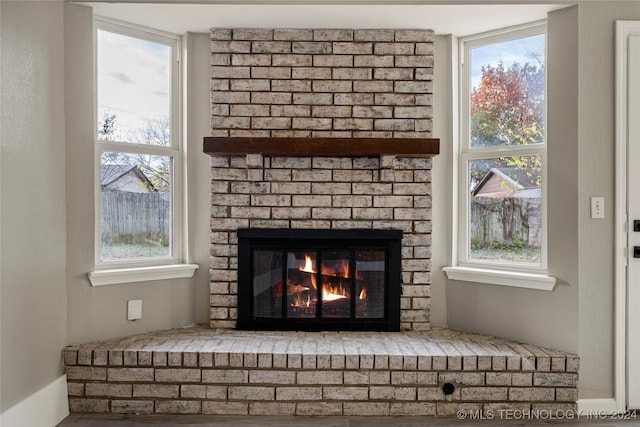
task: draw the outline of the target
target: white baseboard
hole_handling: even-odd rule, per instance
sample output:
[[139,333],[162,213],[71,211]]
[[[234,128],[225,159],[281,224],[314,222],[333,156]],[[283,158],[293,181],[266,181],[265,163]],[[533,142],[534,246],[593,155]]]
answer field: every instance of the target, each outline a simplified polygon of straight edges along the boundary
[[67,387],[67,379],[65,374],[46,386],[26,398],[0,413],[0,427],[54,427],[69,415]]
[[600,413],[604,412],[610,414],[615,413],[619,411],[623,411],[625,409],[624,404],[619,405],[618,401],[614,398],[609,398],[605,399],[581,399],[577,401],[579,413],[584,413],[584,414],[597,412]]

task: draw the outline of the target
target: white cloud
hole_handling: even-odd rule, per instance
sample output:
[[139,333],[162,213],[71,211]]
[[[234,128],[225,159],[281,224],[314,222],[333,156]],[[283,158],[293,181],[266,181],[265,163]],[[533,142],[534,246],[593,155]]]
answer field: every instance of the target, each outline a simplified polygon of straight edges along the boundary
[[105,112],[117,115],[116,126],[120,134],[125,135],[130,131],[142,128],[150,121],[164,116],[170,117],[171,48],[167,46],[117,34],[99,30],[98,41],[98,115],[100,119]]
[[[529,37],[498,43],[482,46],[472,50],[471,71],[471,78],[472,88],[479,86],[481,78],[481,70],[483,66],[491,66],[496,67],[501,61],[507,68],[515,63],[524,64],[528,62],[537,65],[536,60],[531,55],[532,52],[544,53],[544,35],[537,35]],[[544,54],[541,58],[544,59]]]

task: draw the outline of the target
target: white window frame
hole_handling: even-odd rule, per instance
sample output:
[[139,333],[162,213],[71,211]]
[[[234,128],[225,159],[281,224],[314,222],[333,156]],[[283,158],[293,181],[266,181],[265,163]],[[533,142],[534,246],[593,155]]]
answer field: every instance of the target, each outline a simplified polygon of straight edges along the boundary
[[[192,277],[198,265],[186,263],[188,255],[186,241],[187,232],[184,224],[186,201],[184,166],[182,114],[182,75],[182,41],[180,36],[153,29],[96,16],[94,22],[94,112],[95,174],[94,178],[95,204],[95,268],[88,275],[91,285],[95,286],[187,277]],[[171,124],[171,145],[162,146],[112,141],[98,141],[97,124],[97,36],[99,30],[106,31],[169,46],[173,56],[171,74],[170,116]],[[167,156],[172,158],[171,217],[171,256],[166,257],[143,259],[102,260],[100,256],[101,252],[101,154],[108,151],[159,156]]]
[[[543,144],[516,146],[503,146],[476,148],[470,148],[470,110],[471,86],[469,65],[471,50],[477,47],[526,37],[546,33],[546,20],[465,37],[459,40],[459,121],[458,146],[453,156],[454,184],[453,205],[454,218],[452,266],[444,268],[448,278],[465,282],[480,283],[545,290],[554,290],[556,279],[548,276],[547,265],[547,198],[546,155],[547,139]],[[540,265],[513,264],[468,259],[469,224],[468,217],[470,205],[468,186],[469,160],[530,155],[540,155],[542,159],[542,200],[541,261]]]

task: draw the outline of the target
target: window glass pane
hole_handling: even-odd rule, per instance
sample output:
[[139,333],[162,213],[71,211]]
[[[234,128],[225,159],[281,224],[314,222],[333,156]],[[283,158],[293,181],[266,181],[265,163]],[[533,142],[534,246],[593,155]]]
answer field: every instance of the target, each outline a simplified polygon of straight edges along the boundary
[[318,301],[317,270],[316,268],[318,256],[316,252],[310,252],[288,252],[287,257],[287,284],[286,288],[287,296],[287,317],[292,318],[315,318]]
[[170,116],[171,58],[171,47],[161,44],[106,31],[101,30],[97,31],[98,139],[104,141],[115,141],[170,146]]
[[469,231],[468,254],[469,260],[508,263],[521,263],[529,265],[541,265],[541,219],[542,213],[541,158],[538,154],[534,156],[520,156],[475,160],[469,162],[470,201],[469,206]]
[[369,250],[356,252],[356,292],[357,296],[356,303],[356,318],[384,318],[386,269],[385,271],[386,252],[382,251]]
[[171,247],[172,233],[172,158],[168,156],[157,156],[111,152],[103,152],[101,162],[101,260],[114,260],[138,258],[168,257],[172,255]]
[[478,47],[470,49],[470,79],[471,83],[470,104],[470,148],[544,143],[544,114],[545,34],[532,36]]
[[350,269],[350,252],[346,251],[322,251],[321,277],[322,301],[322,317],[327,318],[347,318],[351,317],[351,295],[352,279]]
[[282,277],[282,251],[278,250],[254,250],[252,261],[253,276],[252,280],[253,296],[253,313],[255,317],[272,318],[282,318],[282,294],[283,290]]

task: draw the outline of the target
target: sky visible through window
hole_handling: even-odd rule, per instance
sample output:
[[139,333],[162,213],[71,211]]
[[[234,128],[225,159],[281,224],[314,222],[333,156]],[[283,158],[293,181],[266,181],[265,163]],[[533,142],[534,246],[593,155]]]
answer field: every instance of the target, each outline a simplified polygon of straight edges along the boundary
[[537,60],[544,61],[545,37],[544,33],[529,37],[521,38],[509,41],[486,45],[475,48],[471,50],[471,89],[479,87],[482,74],[482,67],[489,65],[496,67],[501,61],[505,67],[511,66],[514,62],[522,65],[528,62],[532,65],[539,65]]
[[117,133],[126,141],[133,142],[132,135],[152,122],[170,117],[171,55],[171,48],[165,45],[101,30],[98,33],[98,119],[102,119],[105,113],[110,115],[115,114]]

